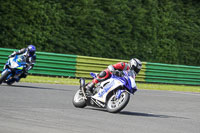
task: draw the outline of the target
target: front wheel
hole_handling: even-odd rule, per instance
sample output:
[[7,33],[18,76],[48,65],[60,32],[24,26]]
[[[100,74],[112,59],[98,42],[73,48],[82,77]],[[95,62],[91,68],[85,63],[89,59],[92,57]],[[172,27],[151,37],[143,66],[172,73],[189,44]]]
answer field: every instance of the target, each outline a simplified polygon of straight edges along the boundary
[[121,111],[128,103],[130,98],[130,94],[129,93],[125,91],[126,92],[122,92],[119,98],[117,100],[116,95],[112,95],[108,100],[106,108],[108,111],[108,112],[112,113],[116,113]]
[[72,101],[74,106],[80,108],[84,108],[86,105],[86,100],[84,98],[82,92],[81,94],[81,90],[78,90],[74,96],[73,100]]
[[0,78],[0,84],[2,84],[2,82],[6,79],[10,72],[6,70],[2,73],[2,74]]
[[12,85],[15,81],[16,80],[12,78],[12,79],[7,82],[7,85]]

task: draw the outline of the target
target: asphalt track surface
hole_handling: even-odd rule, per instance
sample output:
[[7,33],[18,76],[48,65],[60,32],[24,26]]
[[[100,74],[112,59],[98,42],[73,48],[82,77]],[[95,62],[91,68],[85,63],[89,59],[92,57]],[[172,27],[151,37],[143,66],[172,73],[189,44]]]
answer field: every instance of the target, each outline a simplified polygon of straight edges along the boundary
[[135,95],[131,97],[130,101],[126,108],[120,113],[115,114],[109,113],[103,109],[99,109],[91,107],[87,107],[83,109],[75,108],[72,104],[72,99],[77,89],[77,86],[58,85],[46,84],[18,83],[16,85],[10,86],[4,84],[0,86],[0,133],[87,133],[153,133],[200,133],[200,93],[190,93],[167,91],[139,90]]

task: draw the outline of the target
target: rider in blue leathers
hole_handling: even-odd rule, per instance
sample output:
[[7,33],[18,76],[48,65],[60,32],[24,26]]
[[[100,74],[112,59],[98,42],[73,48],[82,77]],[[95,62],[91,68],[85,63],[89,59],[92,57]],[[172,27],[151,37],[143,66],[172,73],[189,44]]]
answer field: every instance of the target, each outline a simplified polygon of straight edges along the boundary
[[[26,78],[27,74],[28,76],[28,71],[32,69],[33,68],[36,61],[36,56],[35,51],[36,53],[36,47],[34,45],[30,45],[26,48],[22,48],[22,49],[18,51],[14,51],[11,55],[7,56],[10,58],[10,57],[14,57],[15,55],[19,55],[23,54],[26,58],[27,67],[23,70],[23,72],[19,78],[19,79],[22,78]],[[4,68],[6,67],[5,65]]]

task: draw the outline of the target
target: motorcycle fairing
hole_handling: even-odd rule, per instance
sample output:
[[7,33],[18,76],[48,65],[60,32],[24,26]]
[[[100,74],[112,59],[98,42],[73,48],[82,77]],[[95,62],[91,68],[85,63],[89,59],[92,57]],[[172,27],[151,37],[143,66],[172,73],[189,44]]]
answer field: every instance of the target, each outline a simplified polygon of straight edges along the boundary
[[106,102],[106,98],[109,93],[110,92],[115,89],[119,87],[119,86],[123,86],[123,84],[120,80],[116,80],[116,78],[114,79],[115,78],[111,78],[101,83],[101,87],[98,93],[91,97],[93,98],[100,101],[104,103]]
[[[7,62],[4,67],[4,69],[1,74],[2,74],[3,76],[4,72],[8,71],[11,73],[7,76],[6,80],[10,80],[11,77],[14,76],[13,78],[16,79],[18,79],[20,75],[21,74],[24,67],[26,67],[26,63],[25,60],[26,60],[24,56],[25,55],[16,55],[15,57],[9,58]],[[7,66],[9,67],[6,67]]]

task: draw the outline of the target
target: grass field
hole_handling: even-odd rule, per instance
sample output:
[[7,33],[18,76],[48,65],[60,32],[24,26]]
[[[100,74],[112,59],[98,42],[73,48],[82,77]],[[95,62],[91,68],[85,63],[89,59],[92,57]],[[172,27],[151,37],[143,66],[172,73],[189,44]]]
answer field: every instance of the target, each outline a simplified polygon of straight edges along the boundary
[[[137,87],[140,89],[144,89],[157,90],[163,90],[176,91],[193,92],[200,92],[200,86],[193,86],[177,85],[161,84],[142,83],[137,83]],[[21,82],[39,83],[43,83],[56,84],[75,85],[79,85],[79,79],[68,78],[54,77],[35,76],[33,76],[29,75],[26,79],[21,79]],[[86,82],[88,82],[91,80],[86,80]]]

